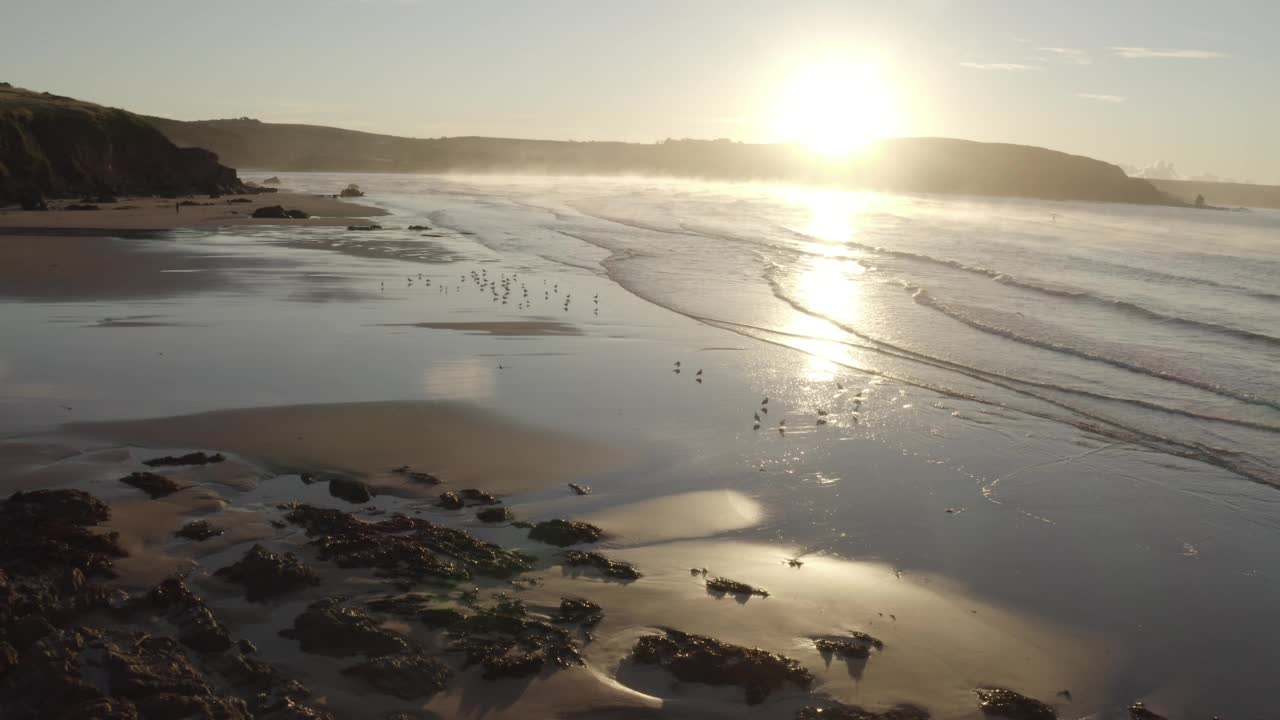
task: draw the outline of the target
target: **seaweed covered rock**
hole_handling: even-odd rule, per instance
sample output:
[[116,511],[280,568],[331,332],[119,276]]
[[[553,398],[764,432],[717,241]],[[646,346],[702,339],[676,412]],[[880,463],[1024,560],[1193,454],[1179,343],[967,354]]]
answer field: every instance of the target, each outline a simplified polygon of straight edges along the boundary
[[75,569],[87,576],[114,576],[111,559],[126,556],[118,542],[118,534],[94,532],[88,529],[109,519],[110,513],[106,504],[81,490],[37,490],[15,493],[0,504],[0,567],[19,575],[40,575],[55,570]]
[[881,713],[872,712],[857,706],[835,703],[824,707],[812,706],[804,707],[796,713],[795,720],[930,720],[930,715],[925,709],[911,705],[897,705]]
[[134,472],[119,481],[143,491],[152,499],[157,499],[171,494],[182,488],[172,480],[162,475],[143,471],[145,472]]
[[201,452],[193,452],[179,456],[163,456],[144,461],[143,464],[151,467],[195,465],[200,466],[208,464],[220,463],[226,460],[221,453],[208,454]]
[[884,646],[883,642],[866,633],[854,631],[847,637],[823,637],[815,638],[816,649],[825,656],[833,655],[846,659],[863,659],[868,658],[871,650],[883,650]]
[[598,624],[603,618],[603,611],[598,604],[584,598],[562,598],[558,613],[553,619],[556,623],[567,624],[577,624],[589,627]]
[[379,691],[406,700],[412,700],[429,697],[444,689],[452,673],[449,667],[439,660],[420,653],[382,657],[342,670],[343,674],[361,679]]
[[684,682],[698,682],[713,685],[735,685],[743,688],[747,704],[760,704],[772,693],[789,683],[808,690],[814,680],[810,672],[794,659],[760,649],[733,645],[710,638],[665,628],[663,634],[640,637],[632,651],[636,662],[660,666]]
[[464,501],[470,504],[489,505],[497,504],[501,501],[491,494],[482,490],[474,488],[467,488],[459,491],[459,494]]
[[599,528],[586,522],[558,519],[554,519],[537,523],[529,532],[529,538],[541,542],[561,547],[565,547],[577,544],[597,542],[603,535],[603,531]]
[[1024,696],[1014,691],[1002,688],[979,688],[974,691],[978,698],[979,706],[983,713],[991,717],[1001,718],[1005,720],[1055,720],[1058,716],[1052,707],[1038,700]]
[[573,567],[593,567],[599,570],[606,576],[628,581],[639,579],[641,575],[632,564],[611,560],[598,552],[572,551],[567,551],[565,558],[566,565]]
[[344,198],[353,197],[362,197],[365,193],[356,184],[352,183],[340,191],[339,196]]
[[768,598],[769,593],[762,589],[756,588],[745,583],[721,577],[714,577],[706,580],[706,586],[709,592],[748,597],[754,595]]
[[372,495],[366,484],[353,478],[342,476],[337,476],[329,480],[328,488],[330,495],[354,504],[365,504],[371,500]]
[[281,635],[298,641],[303,652],[333,656],[367,655],[372,658],[397,653],[406,649],[407,645],[399,635],[380,627],[364,611],[342,606],[336,598],[326,598],[310,606],[294,620],[292,630],[281,630]]
[[502,507],[487,507],[478,511],[476,516],[481,522],[492,523],[509,522],[513,520],[514,516],[508,508]]
[[465,506],[463,501],[457,493],[451,491],[447,491],[440,494],[439,498],[436,505],[447,510],[460,510]]
[[472,572],[501,577],[505,577],[532,568],[530,558],[478,539],[462,530],[440,526],[425,520],[397,514],[377,522],[366,522],[344,512],[299,504],[287,505],[286,520],[304,528],[322,558],[336,562],[341,567],[373,567],[382,575],[420,580],[430,578],[458,580],[469,578]]
[[320,580],[313,570],[306,566],[293,553],[277,554],[256,543],[239,562],[217,570],[214,575],[245,586],[247,600],[258,602],[307,587],[319,584]]
[[199,652],[222,652],[231,647],[231,639],[226,629],[180,577],[170,577],[148,592],[147,601],[154,608],[166,611],[170,620],[178,630],[178,641]]
[[117,632],[105,632],[79,627],[50,634],[22,656],[22,664],[11,673],[0,692],[0,706],[6,710],[5,720],[35,720],[39,718],[217,718],[221,720],[248,720],[254,716],[242,699],[217,693],[174,640],[167,638]]
[[547,667],[566,667],[583,664],[579,649],[567,632],[546,622],[530,617],[524,604],[516,600],[504,600],[489,608],[480,608],[476,612],[449,626],[446,632],[451,639],[449,651],[464,653],[466,667],[479,663],[483,669],[483,677],[490,680],[505,677],[519,677],[535,674]]
[[177,536],[199,542],[224,534],[225,530],[216,527],[204,520],[198,520],[187,523],[174,533]]

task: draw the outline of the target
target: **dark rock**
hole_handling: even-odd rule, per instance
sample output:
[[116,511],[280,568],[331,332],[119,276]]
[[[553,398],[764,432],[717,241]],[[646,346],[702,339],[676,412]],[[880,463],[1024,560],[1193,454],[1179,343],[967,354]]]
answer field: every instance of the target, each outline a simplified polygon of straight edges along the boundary
[[568,485],[575,494],[581,496],[589,495],[591,492],[591,488],[589,487],[570,482]]
[[580,624],[586,626],[593,626],[603,620],[603,611],[599,605],[587,599],[580,599],[562,598],[558,614],[553,620],[558,623],[569,624]]
[[240,653],[245,655],[257,653],[258,649],[250,640],[242,638],[238,641],[237,645]]
[[97,211],[101,209],[97,204],[87,204],[81,203],[79,204],[68,204],[62,209],[70,211]]
[[336,599],[327,598],[312,605],[295,619],[291,631],[282,631],[281,635],[298,640],[303,652],[340,657],[361,654],[371,657],[377,657],[401,652],[408,646],[399,635],[379,627],[365,612],[341,606]]
[[607,576],[623,580],[636,580],[642,576],[631,564],[619,561],[613,561],[598,552],[569,551],[566,554],[566,564],[575,567],[590,566],[598,569]]
[[383,230],[382,226],[375,224],[369,224],[365,225],[352,225],[347,227],[347,231],[372,231]]
[[709,592],[730,594],[740,596],[749,596],[754,595],[764,597],[768,597],[769,593],[765,590],[754,587],[744,583],[721,577],[714,577],[706,580],[706,586]]
[[231,198],[226,200],[226,204],[244,204],[251,203],[254,201],[248,198],[239,197],[235,198]]
[[152,467],[169,466],[202,465],[225,462],[225,457],[219,453],[210,455],[203,452],[193,452],[180,456],[164,456],[143,461],[143,464]]
[[302,210],[294,209],[292,210],[287,210],[286,213],[289,218],[294,219],[307,219],[311,217],[308,213]]
[[[448,650],[465,654],[465,666],[481,664],[484,678],[519,677],[540,672],[544,667],[560,668],[583,664],[579,649],[567,632],[546,622],[530,618],[524,604],[516,600],[504,600],[489,608],[480,608],[475,613],[449,625],[446,632],[452,640]],[[517,646],[522,652],[511,653]]]
[[339,196],[344,198],[349,197],[361,197],[366,194],[355,184],[349,184],[347,187],[340,191]]
[[252,214],[252,218],[265,219],[286,219],[289,217],[284,207],[280,205],[264,206],[255,209]]
[[2,680],[7,673],[18,665],[19,657],[17,650],[13,645],[6,641],[0,640],[0,680]]
[[213,526],[205,520],[197,520],[186,524],[174,533],[177,536],[182,537],[196,541],[203,541],[224,534],[225,530]]
[[421,611],[419,618],[421,622],[429,627],[438,628],[449,627],[462,621],[466,618],[461,612],[453,608],[429,608]]
[[167,616],[179,630],[178,641],[199,652],[223,652],[231,646],[231,639],[225,627],[216,618],[199,597],[194,594],[182,578],[172,577],[164,581],[148,593],[147,600],[153,607],[167,611]]
[[452,674],[449,667],[437,659],[418,653],[378,658],[343,670],[342,674],[360,678],[379,691],[406,700],[429,697],[444,689]]
[[432,228],[428,226],[422,225],[410,225],[407,229],[411,231],[430,231]]
[[290,552],[280,555],[269,551],[261,545],[255,544],[240,561],[216,571],[214,575],[246,586],[246,598],[250,601],[257,602],[321,583],[319,577]]
[[883,650],[883,642],[865,633],[855,631],[848,637],[825,637],[815,638],[816,649],[825,656],[833,655],[846,659],[863,659],[868,658],[871,650]]
[[528,535],[530,539],[561,547],[582,543],[595,543],[603,536],[602,530],[594,525],[579,521],[570,521],[559,519],[555,519],[537,523]]
[[881,713],[870,712],[858,706],[835,703],[825,707],[810,706],[800,709],[795,716],[795,720],[930,720],[930,715],[925,709],[910,705],[897,705]]
[[259,184],[266,185],[281,185],[281,180],[277,176],[273,176],[264,180]]
[[1022,695],[1011,690],[1000,688],[980,688],[975,690],[981,711],[988,716],[1002,718],[1006,720],[1054,720],[1058,717],[1052,707],[1040,701]]
[[1144,703],[1140,702],[1134,702],[1128,709],[1130,720],[1166,720],[1166,718],[1156,713],[1145,707]]
[[143,491],[152,499],[157,499],[171,494],[182,488],[170,479],[164,476],[144,471],[131,473],[130,475],[120,479],[120,481]]
[[[332,560],[342,567],[371,567],[388,576],[420,580],[426,578],[467,579],[472,571],[489,575],[503,577],[532,568],[530,558],[478,539],[462,530],[440,526],[422,519],[397,514],[378,522],[366,522],[340,511],[295,504],[287,506],[289,521],[303,527],[323,558]],[[448,557],[441,558],[432,553],[439,553]]]
[[455,493],[451,491],[447,491],[440,494],[439,498],[436,505],[448,510],[458,510],[463,508],[464,504],[461,498]]
[[478,511],[476,517],[483,522],[490,523],[508,522],[514,519],[514,516],[508,508],[502,507],[489,507]]
[[330,495],[354,504],[366,504],[371,500],[372,496],[366,484],[353,478],[342,476],[338,476],[330,479],[328,487]]
[[118,544],[118,534],[94,532],[87,529],[110,518],[109,510],[106,505],[87,493],[77,490],[39,490],[15,493],[0,504],[0,568],[19,575],[41,575],[52,571],[75,567],[86,576],[113,576],[112,559],[126,555]]
[[665,669],[681,681],[703,683],[713,685],[735,685],[743,688],[747,703],[753,705],[763,702],[770,693],[780,689],[788,682],[807,690],[813,683],[813,676],[796,660],[760,649],[727,644],[709,637],[690,634],[667,628],[662,635],[650,635],[639,638],[632,654],[637,662],[656,665]]
[[500,502],[497,498],[490,494],[481,490],[472,488],[459,490],[460,497],[466,502],[474,504],[493,505]]

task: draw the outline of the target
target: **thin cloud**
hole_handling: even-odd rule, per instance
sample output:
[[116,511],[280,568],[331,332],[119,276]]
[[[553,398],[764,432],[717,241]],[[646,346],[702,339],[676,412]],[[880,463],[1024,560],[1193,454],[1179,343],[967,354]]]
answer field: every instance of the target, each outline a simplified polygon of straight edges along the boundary
[[1165,49],[1141,47],[1112,47],[1111,50],[1118,56],[1125,59],[1160,59],[1164,58],[1181,59],[1217,59],[1229,56],[1223,52],[1192,49]]
[[985,70],[1012,71],[1035,71],[1043,69],[1039,66],[1017,63],[991,63],[961,62],[960,66],[972,69]]
[[1050,53],[1058,57],[1064,61],[1080,65],[1089,65],[1092,61],[1085,50],[1076,48],[1058,47],[1041,47],[1036,50],[1043,52]]
[[1111,103],[1121,103],[1125,101],[1126,97],[1110,94],[1088,93],[1076,93],[1077,97],[1090,100]]

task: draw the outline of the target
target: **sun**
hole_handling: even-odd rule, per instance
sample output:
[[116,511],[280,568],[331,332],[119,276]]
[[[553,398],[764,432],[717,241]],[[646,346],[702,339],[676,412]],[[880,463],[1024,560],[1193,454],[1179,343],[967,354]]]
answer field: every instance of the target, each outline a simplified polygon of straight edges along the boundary
[[822,62],[803,67],[788,80],[777,100],[773,134],[780,141],[800,143],[825,156],[837,158],[858,150],[875,141],[896,134],[900,125],[896,103],[890,88],[879,68],[873,65],[848,62]]

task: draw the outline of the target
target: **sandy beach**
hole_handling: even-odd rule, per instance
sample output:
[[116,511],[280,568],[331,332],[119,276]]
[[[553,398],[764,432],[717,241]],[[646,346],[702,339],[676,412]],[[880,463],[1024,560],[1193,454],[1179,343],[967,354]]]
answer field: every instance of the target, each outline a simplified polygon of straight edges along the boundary
[[[729,295],[710,322],[688,310],[714,282],[651,302],[643,274],[608,276],[620,261],[684,253],[658,240],[625,253],[583,218],[555,231],[515,220],[486,190],[419,193],[409,177],[359,178],[375,207],[308,195],[345,180],[331,175],[285,177],[303,191],[252,197],[312,213],[312,220],[254,222],[221,206],[0,214],[0,296],[11,343],[0,355],[0,489],[5,517],[45,517],[17,492],[59,491],[38,501],[89,516],[81,490],[106,503],[105,518],[53,538],[33,531],[29,554],[51,553],[68,537],[83,580],[54,588],[1,584],[85,608],[79,640],[176,683],[160,669],[180,654],[207,687],[205,712],[271,718],[822,718],[1128,718],[1136,701],[1168,717],[1246,697],[1270,664],[1232,665],[1251,640],[1233,617],[1256,617],[1271,581],[1256,562],[1270,548],[1267,489],[1208,464],[928,384],[895,371],[859,372],[874,361],[813,318],[789,319],[745,291]],[[59,674],[35,684],[33,698],[67,694]],[[178,640],[165,651],[134,644],[142,632]],[[57,627],[44,643],[72,643],[69,628]],[[346,231],[371,216],[385,231]],[[1172,596],[1161,613],[1149,607],[1153,592]],[[1229,486],[1230,502],[1205,501]]]

